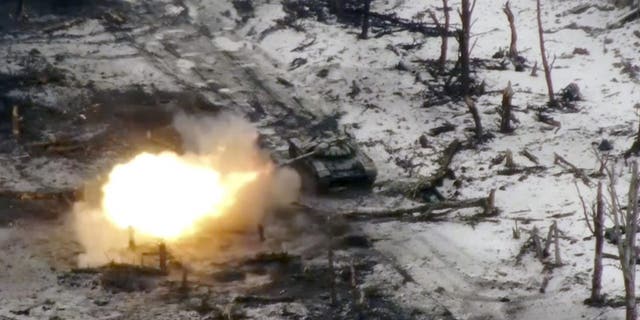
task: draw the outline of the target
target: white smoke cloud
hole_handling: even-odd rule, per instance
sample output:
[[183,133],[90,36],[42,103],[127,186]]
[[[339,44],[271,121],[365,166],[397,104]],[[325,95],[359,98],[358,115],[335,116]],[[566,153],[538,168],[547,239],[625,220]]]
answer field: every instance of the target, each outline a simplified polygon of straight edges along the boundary
[[[242,118],[226,114],[216,117],[201,117],[179,114],[174,119],[174,126],[181,136],[185,153],[180,156],[186,159],[196,159],[223,174],[268,168],[259,178],[241,190],[234,205],[220,217],[202,221],[198,229],[209,236],[230,230],[256,230],[257,225],[263,222],[268,214],[275,209],[289,204],[297,199],[300,186],[300,179],[296,172],[290,169],[278,168],[272,164],[267,153],[257,147],[258,132],[253,126]],[[78,203],[74,206],[72,215],[78,241],[84,246],[85,252],[79,258],[79,266],[93,266],[103,264],[111,260],[122,261],[132,258],[119,254],[128,246],[128,231],[116,228],[105,216],[100,207],[101,189],[96,185],[102,185],[103,181],[87,188],[84,202]],[[136,242],[153,241],[136,234]]]

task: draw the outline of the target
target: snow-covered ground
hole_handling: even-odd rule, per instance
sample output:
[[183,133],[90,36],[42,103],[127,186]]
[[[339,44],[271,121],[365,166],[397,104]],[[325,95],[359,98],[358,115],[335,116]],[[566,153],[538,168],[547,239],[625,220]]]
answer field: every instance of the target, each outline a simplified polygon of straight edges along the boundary
[[[483,124],[496,138],[475,148],[457,153],[451,166],[461,183],[446,183],[440,192],[456,200],[488,195],[490,189],[497,189],[496,202],[502,213],[496,218],[471,224],[451,213],[451,221],[422,223],[378,222],[360,224],[384,256],[409,274],[413,281],[403,281],[387,263],[378,265],[362,286],[386,284],[397,301],[416,309],[431,309],[436,303],[448,309],[459,319],[623,319],[623,309],[586,307],[582,301],[589,296],[594,243],[585,224],[574,181],[589,202],[594,198],[596,177],[588,187],[553,161],[555,152],[589,173],[599,168],[593,148],[604,138],[614,143],[611,155],[621,155],[631,144],[639,121],[635,106],[640,97],[637,81],[621,73],[621,62],[637,64],[640,26],[636,21],[612,31],[604,27],[626,13],[595,0],[542,0],[547,51],[554,63],[553,77],[556,91],[575,81],[585,99],[577,104],[578,112],[549,112],[562,126],[557,129],[537,121],[535,108],[546,103],[543,71],[533,78],[528,70],[523,72],[476,69],[475,78],[486,83],[487,94],[476,98]],[[17,58],[36,47],[51,62],[60,52],[67,56],[57,64],[73,75],[71,82],[78,88],[92,87],[98,90],[111,90],[135,85],[145,90],[201,90],[208,99],[221,104],[250,97],[253,86],[238,70],[256,70],[257,80],[287,102],[317,116],[339,114],[340,123],[353,132],[379,168],[378,188],[384,188],[390,181],[416,179],[434,172],[440,152],[454,139],[466,140],[473,123],[463,102],[454,102],[438,106],[423,106],[429,89],[415,79],[432,80],[420,61],[437,58],[441,40],[403,31],[367,40],[357,40],[357,29],[334,23],[320,23],[310,19],[297,21],[305,32],[284,28],[267,32],[285,13],[278,1],[255,1],[255,14],[243,24],[229,1],[185,0],[179,7],[171,0],[155,1],[165,17],[175,17],[187,9],[191,24],[176,29],[151,20],[149,27],[113,32],[99,19],[91,19],[53,34],[52,39],[7,35],[3,39],[1,72],[10,73],[21,69]],[[37,255],[43,252],[59,253],[56,242],[46,238],[69,232],[64,225],[0,229],[0,245],[7,254],[0,263],[8,267],[15,260],[32,267],[7,274],[25,279],[20,288],[0,288],[0,315],[15,316],[16,309],[34,307],[34,317],[118,318],[123,316],[94,310],[102,292],[88,292],[91,296],[82,298],[59,289],[51,273],[37,280],[55,260]],[[3,187],[24,190],[78,185],[94,172],[75,160],[24,159],[10,155],[0,159],[0,183]],[[472,57],[486,59],[509,44],[509,28],[500,2],[479,0],[474,13]],[[560,243],[564,265],[553,270],[545,293],[538,292],[545,276],[542,264],[529,252],[519,264],[515,259],[530,230],[537,226],[543,236],[555,220],[563,236]],[[540,59],[534,1],[511,1],[518,32],[518,49],[531,65]],[[496,174],[504,165],[491,166],[491,159],[508,149],[513,151],[515,162],[522,167],[534,164],[518,153],[525,148],[538,157],[546,170],[528,175],[501,176]],[[87,91],[44,85],[28,96],[45,107],[75,106]],[[371,9],[377,12],[393,12],[410,19],[440,5],[440,1],[374,0]],[[511,81],[519,124],[513,134],[497,133],[499,93]],[[602,291],[612,297],[624,294],[621,274],[614,260],[606,260]],[[144,309],[145,296],[128,305],[127,296],[110,297],[130,310]],[[426,133],[448,121],[457,129],[432,138]],[[390,207],[402,205],[404,199],[385,199],[374,203]],[[262,133],[276,135],[270,121],[259,123]],[[175,304],[151,313],[180,314]],[[620,191],[629,180],[628,170],[620,170]],[[579,14],[570,13],[570,9],[586,3],[594,4]],[[521,239],[512,239],[515,220],[523,230]],[[456,42],[450,38],[449,58],[457,57]],[[290,89],[275,82],[278,76],[294,84]],[[395,68],[400,62],[416,71],[418,75]],[[214,40],[204,36],[196,25],[207,27]],[[401,49],[401,45],[425,42],[416,49]],[[429,144],[423,148],[417,140],[425,133]],[[588,50],[588,55],[573,54],[576,47]],[[613,245],[605,244],[605,253],[617,253]],[[278,111],[271,115],[274,119],[291,116]],[[241,59],[227,61],[221,51]],[[35,247],[36,255],[27,254],[24,247]],[[21,283],[0,276],[1,283]],[[307,62],[296,68],[290,64],[295,60]],[[250,316],[272,318],[257,311]],[[47,235],[32,238],[21,233]],[[400,165],[409,162],[412,170]],[[109,161],[95,165],[104,168]]]
[[[603,138],[611,141],[614,148],[609,154],[620,155],[631,145],[638,119],[635,106],[640,97],[637,81],[621,73],[620,62],[637,63],[640,25],[634,22],[611,31],[605,26],[627,12],[596,1],[584,12],[575,15],[569,10],[586,2],[546,0],[542,2],[547,52],[554,63],[553,80],[557,92],[574,81],[584,97],[575,113],[553,112],[549,114],[562,124],[558,130],[536,121],[536,112],[529,107],[542,106],[546,101],[546,86],[542,70],[533,78],[528,70],[523,72],[477,69],[476,78],[486,83],[487,94],[478,98],[477,103],[485,128],[495,134],[495,138],[473,150],[465,150],[455,157],[452,167],[462,182],[460,187],[445,186],[443,193],[461,199],[486,195],[492,189],[498,189],[495,202],[502,212],[497,222],[472,225],[461,223],[411,223],[391,222],[370,224],[366,228],[373,237],[383,239],[376,243],[381,251],[392,257],[416,279],[417,287],[400,290],[399,298],[407,303],[419,305],[420,296],[426,292],[438,295],[442,303],[461,319],[617,319],[622,317],[622,309],[585,307],[582,301],[589,296],[594,244],[584,220],[574,181],[589,202],[593,199],[596,179],[588,188],[563,168],[554,164],[554,152],[591,173],[599,167],[594,148]],[[357,40],[358,30],[337,23],[325,24],[310,19],[298,21],[304,32],[287,28],[261,34],[286,14],[279,3],[267,2],[257,5],[255,15],[237,33],[273,58],[282,76],[295,85],[295,93],[326,114],[341,114],[340,122],[352,130],[378,165],[380,186],[387,181],[428,175],[438,166],[434,162],[443,148],[454,139],[465,139],[465,128],[473,125],[463,102],[425,108],[421,92],[429,89],[414,80],[417,75],[394,68],[401,61],[424,78],[430,78],[417,60],[438,58],[440,38],[424,38],[416,33],[399,32],[367,40]],[[555,220],[565,237],[561,243],[564,266],[554,269],[545,294],[538,292],[544,277],[543,266],[530,255],[519,265],[514,260],[527,236],[514,240],[511,231],[517,219],[523,229],[530,230],[535,226],[544,234]],[[508,48],[510,34],[502,3],[479,0],[474,13],[472,58],[490,59],[495,52]],[[512,1],[518,35],[518,49],[531,65],[541,66],[534,1]],[[534,164],[517,153],[525,148],[539,158],[546,171],[529,175],[500,176],[495,173],[503,166],[491,166],[491,159],[508,149],[513,151],[517,165],[530,166]],[[519,123],[514,133],[506,135],[497,132],[499,115],[495,111],[502,98],[500,92],[509,82],[513,85]],[[379,12],[396,12],[400,17],[409,18],[440,5],[439,1],[397,1],[373,1],[372,10]],[[621,274],[614,260],[605,260],[604,292],[611,296],[623,295]],[[456,131],[428,138],[430,146],[422,149],[417,137],[446,121],[456,124]],[[425,43],[417,50],[402,50],[399,44]],[[451,38],[448,57],[456,57],[457,43]],[[408,171],[395,163],[408,159],[415,167]],[[622,191],[629,178],[628,170],[622,170],[620,185]],[[298,69],[290,66],[295,59],[306,59]],[[576,48],[587,49],[587,55],[573,54]],[[616,253],[615,247],[607,243],[605,252]],[[317,76],[322,69],[328,71],[326,77]],[[349,95],[355,85],[360,93]],[[459,23],[454,11],[452,23]]]

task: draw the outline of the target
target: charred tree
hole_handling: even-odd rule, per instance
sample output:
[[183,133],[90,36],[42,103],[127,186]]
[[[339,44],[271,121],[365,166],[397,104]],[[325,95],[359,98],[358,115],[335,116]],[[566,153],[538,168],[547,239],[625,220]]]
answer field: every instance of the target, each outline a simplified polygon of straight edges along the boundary
[[447,54],[448,48],[448,39],[450,23],[450,9],[448,5],[448,0],[442,0],[443,8],[444,20],[442,25],[433,11],[429,10],[429,15],[436,25],[436,27],[440,30],[441,42],[440,55],[438,61],[440,72],[444,72],[446,65]]
[[368,32],[370,24],[370,5],[372,0],[362,0],[364,1],[362,17],[362,30],[360,36],[361,39],[367,39],[368,37]]
[[472,116],[474,121],[475,127],[474,131],[477,142],[481,142],[483,138],[483,129],[480,116],[474,101],[470,98],[469,97],[465,97],[465,102]]
[[[618,199],[615,187],[616,181],[616,175],[614,166],[608,171],[609,185],[611,214],[613,218],[615,236],[621,240],[617,242],[620,266],[622,271],[625,290],[626,320],[636,320],[637,316],[635,285],[635,269],[637,257],[636,248],[636,237],[638,217],[638,193],[639,189],[638,170],[637,162],[632,162],[632,174],[628,192],[628,200],[626,210],[623,209],[617,200]],[[624,241],[621,232],[624,227]]]
[[602,300],[601,287],[603,266],[602,263],[604,239],[604,207],[602,189],[602,184],[601,181],[598,185],[596,204],[596,209],[593,218],[593,231],[595,238],[595,243],[594,266],[592,281],[591,300],[593,302],[601,302]]
[[548,104],[553,107],[558,106],[554,94],[553,85],[551,75],[551,69],[548,61],[545,47],[544,34],[544,30],[542,24],[541,11],[541,7],[540,0],[536,0],[537,18],[538,30],[541,56],[548,92],[549,100]]
[[345,0],[330,0],[330,12],[335,15],[340,19],[343,17],[345,8]]
[[461,94],[464,96],[468,95],[470,91],[470,84],[471,80],[470,75],[470,38],[471,18],[475,1],[472,3],[468,0],[462,0],[461,4],[461,8],[458,12],[461,19],[462,29],[458,30],[457,35],[459,46],[459,53],[458,64],[460,71]]
[[635,140],[634,141],[631,147],[624,153],[624,157],[627,158],[631,156],[632,155],[637,155],[640,151],[640,120],[638,124],[638,129]]
[[515,59],[518,57],[517,42],[517,33],[515,25],[515,18],[511,9],[509,0],[507,1],[503,7],[503,11],[507,18],[510,28],[511,34],[511,38],[509,52],[509,56],[511,59]]
[[500,111],[501,115],[500,132],[504,133],[508,133],[513,132],[513,128],[511,127],[512,109],[512,99],[514,92],[511,86],[511,83],[509,82],[507,87],[503,91],[501,108]]
[[461,83],[461,92],[463,96],[467,96],[470,91],[470,33],[472,12],[475,6],[475,0],[472,2],[469,0],[462,0],[459,13],[461,20],[462,28],[458,33],[458,40],[460,45],[459,52],[460,79]]

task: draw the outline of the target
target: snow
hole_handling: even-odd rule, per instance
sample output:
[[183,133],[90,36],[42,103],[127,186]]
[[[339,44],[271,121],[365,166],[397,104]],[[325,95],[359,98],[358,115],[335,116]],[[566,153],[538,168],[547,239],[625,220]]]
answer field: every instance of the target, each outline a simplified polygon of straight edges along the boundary
[[[503,212],[496,223],[481,223],[472,227],[459,222],[431,223],[383,223],[366,225],[365,229],[373,237],[383,239],[375,243],[378,249],[397,260],[418,282],[420,288],[400,290],[399,296],[407,295],[415,299],[424,298],[423,289],[431,292],[440,286],[445,289],[441,302],[462,319],[476,318],[483,313],[494,319],[558,319],[595,318],[618,319],[623,315],[620,309],[585,307],[582,302],[589,294],[593,248],[574,184],[577,179],[553,162],[555,152],[583,169],[597,170],[598,164],[593,148],[603,139],[611,140],[615,149],[609,153],[618,156],[631,145],[638,119],[634,106],[640,97],[636,81],[621,73],[615,64],[625,60],[636,65],[640,39],[633,34],[640,26],[632,22],[617,30],[606,30],[605,25],[625,13],[592,0],[593,7],[578,15],[568,11],[586,2],[545,0],[542,4],[547,52],[554,63],[553,78],[556,93],[573,81],[578,84],[584,97],[576,113],[553,112],[549,114],[562,124],[557,130],[537,122],[535,111],[524,111],[529,106],[542,106],[546,101],[546,85],[540,63],[538,77],[531,77],[529,72],[478,70],[476,77],[485,83],[488,91],[501,90],[511,81],[515,93],[513,103],[519,107],[516,117],[521,121],[513,135],[497,134],[498,113],[492,111],[500,104],[501,94],[486,94],[477,101],[484,127],[495,133],[495,139],[474,150],[464,150],[456,156],[452,168],[463,180],[460,189],[449,186],[441,190],[450,197],[456,192],[458,198],[486,196],[491,189],[497,189],[496,204]],[[380,182],[429,175],[440,152],[453,138],[465,139],[464,127],[473,125],[463,103],[454,103],[423,109],[420,94],[425,87],[415,83],[415,74],[394,70],[400,61],[414,70],[421,69],[417,59],[437,59],[440,40],[403,32],[363,41],[356,38],[358,30],[309,20],[302,20],[303,33],[288,28],[271,32],[261,40],[260,33],[272,26],[267,20],[283,17],[282,9],[270,3],[256,8],[256,18],[249,21],[240,32],[276,61],[278,70],[293,83],[298,94],[326,108],[325,112],[342,114],[341,123],[351,128],[378,166]],[[561,240],[565,266],[555,269],[545,295],[538,292],[543,277],[541,264],[532,258],[523,260],[523,265],[516,264],[514,259],[526,237],[514,241],[511,230],[516,219],[526,231],[538,226],[543,236],[554,220],[569,240]],[[472,56],[486,59],[509,44],[509,28],[500,2],[479,1],[474,15]],[[532,64],[540,59],[534,1],[511,1],[512,9],[515,15],[520,53]],[[500,152],[512,149],[516,164],[527,166],[534,164],[517,153],[525,148],[538,157],[547,170],[520,180],[518,176],[496,176],[501,165],[490,168],[490,160]],[[373,1],[372,10],[379,12],[395,12],[399,17],[412,18],[430,8],[427,1]],[[605,260],[604,291],[610,296],[623,295],[620,273],[613,260]],[[422,149],[416,142],[419,135],[448,120],[457,126],[456,131],[428,138],[431,148]],[[426,41],[421,49],[391,51],[388,46]],[[590,203],[595,194],[594,184],[588,187],[577,180],[582,193]],[[409,172],[393,163],[400,159],[410,160],[416,167]],[[456,57],[456,41],[450,38],[449,58]],[[295,59],[306,59],[306,63],[292,71],[290,64]],[[628,177],[628,170],[622,174],[619,190],[623,190]],[[589,55],[573,54],[575,48],[585,48]],[[321,69],[329,70],[326,79],[316,75]],[[349,97],[354,84],[360,89],[359,94]],[[605,252],[616,253],[615,247],[607,243]],[[496,283],[499,289],[487,288],[486,282]],[[504,296],[510,299],[509,303],[497,302]],[[452,14],[453,23],[458,23],[456,14]],[[294,49],[310,43],[304,50]]]
[[[473,210],[450,213],[450,221],[423,223],[387,222],[361,224],[362,229],[374,240],[375,248],[415,280],[407,283],[387,264],[375,265],[375,273],[366,277],[363,287],[382,287],[405,305],[420,309],[439,305],[451,311],[458,319],[623,319],[623,308],[589,308],[582,303],[589,295],[594,244],[583,218],[575,182],[589,204],[595,196],[596,176],[588,187],[553,161],[555,152],[588,172],[597,171],[599,164],[592,148],[605,138],[613,142],[612,155],[619,155],[631,145],[638,123],[639,81],[621,73],[621,61],[637,66],[640,24],[634,22],[612,31],[604,26],[626,13],[595,0],[542,0],[545,39],[553,70],[555,92],[572,82],[578,83],[584,97],[575,113],[552,112],[548,113],[562,124],[558,130],[536,121],[536,108],[546,103],[546,86],[542,70],[534,78],[527,72],[477,70],[476,78],[486,83],[487,94],[479,97],[477,103],[484,126],[496,137],[475,149],[458,152],[451,167],[461,180],[458,188],[447,182],[441,191],[447,197],[462,199],[485,196],[496,188],[496,204],[502,213],[489,221],[467,222]],[[286,28],[264,32],[286,15],[276,1],[256,1],[255,15],[233,32],[239,18],[230,1],[190,0],[179,6],[163,0],[160,7],[167,16],[182,15],[185,7],[190,18],[208,27],[215,37],[205,45],[177,48],[178,57],[157,61],[152,54],[193,34],[193,30],[177,28],[152,32],[152,26],[126,31],[141,42],[116,41],[116,34],[106,31],[100,19],[88,19],[68,29],[55,32],[53,39],[3,36],[2,41],[17,43],[0,47],[0,56],[11,58],[0,65],[0,71],[22,72],[26,68],[14,59],[36,48],[50,61],[63,52],[67,58],[58,64],[74,75],[73,81],[82,87],[91,83],[103,91],[137,85],[149,90],[180,91],[186,82],[197,87],[216,84],[229,86],[215,89],[220,93],[232,95],[243,90],[237,83],[220,83],[215,73],[202,79],[195,76],[195,70],[221,68],[209,50],[218,50],[253,58],[237,61],[240,68],[262,68],[269,77],[283,77],[295,85],[285,93],[297,97],[316,115],[341,114],[340,122],[350,130],[379,167],[379,187],[396,180],[413,180],[432,173],[442,149],[455,139],[466,140],[472,123],[465,104],[457,102],[423,108],[425,87],[415,79],[434,81],[421,64],[424,59],[437,59],[441,41],[405,31],[367,40],[357,40],[357,29],[334,23],[324,24],[310,19],[300,21],[305,33]],[[1,288],[0,316],[22,319],[10,311],[35,305],[34,317],[123,319],[121,312],[96,312],[92,305],[97,293],[86,290],[87,297],[66,291],[56,292],[55,278],[48,273],[50,254],[63,250],[47,238],[25,239],[20,233],[32,235],[70,232],[64,225],[35,228],[0,228],[0,270],[15,261],[27,261],[28,269],[10,272],[14,280],[0,274],[0,282],[10,284],[10,288]],[[75,161],[62,159],[48,162],[38,159],[24,161],[0,157],[0,185],[18,190],[80,185],[85,176]],[[510,35],[501,2],[480,0],[474,13],[472,57],[489,59],[495,52],[507,48]],[[561,231],[562,267],[554,269],[545,293],[539,293],[545,275],[541,264],[529,253],[518,264],[515,258],[534,225],[543,237],[554,220]],[[515,0],[511,2],[516,21],[520,53],[541,68],[534,1]],[[491,158],[510,149],[518,166],[534,165],[518,153],[525,148],[538,157],[547,170],[526,176],[496,176],[502,165],[491,166]],[[423,13],[438,1],[389,0],[372,2],[372,11],[396,13],[399,17],[429,19]],[[498,134],[496,108],[500,103],[502,90],[510,81],[514,89],[515,114],[520,122],[513,134]],[[407,200],[376,195],[370,198],[339,201],[327,204],[329,210],[377,206],[391,208],[409,204]],[[75,97],[56,86],[43,86],[29,96],[52,109],[82,98],[82,91]],[[623,295],[622,279],[615,260],[605,260],[602,291],[611,297]],[[435,137],[427,136],[429,146],[423,149],[417,142],[419,136],[447,121],[455,124],[456,130]],[[247,310],[248,316],[277,319],[286,307],[276,303],[268,309]],[[629,180],[629,171],[620,160],[618,190],[622,195]],[[15,244],[21,241],[36,246],[38,255],[28,255]],[[287,311],[304,317],[306,310],[300,305],[286,304]],[[570,9],[589,2],[594,6],[579,14],[569,13]],[[456,41],[449,39],[448,59],[456,58]],[[399,45],[425,42],[419,49],[404,50]],[[521,239],[513,239],[512,230],[517,222],[522,231]],[[616,248],[607,242],[604,252],[616,254]],[[398,63],[408,66],[414,73],[397,70]],[[42,292],[37,299],[25,296],[24,292]],[[574,54],[574,48],[585,48],[589,55]],[[291,64],[296,58],[307,62],[296,68]],[[410,171],[397,164],[404,161],[412,164]],[[186,311],[180,311],[182,319],[196,316]],[[44,302],[49,297],[59,302],[52,306]],[[177,313],[175,304],[164,307]],[[453,23],[458,23],[457,13],[452,12]],[[450,5],[457,8],[459,1],[451,1]],[[326,78],[318,75],[326,69]]]

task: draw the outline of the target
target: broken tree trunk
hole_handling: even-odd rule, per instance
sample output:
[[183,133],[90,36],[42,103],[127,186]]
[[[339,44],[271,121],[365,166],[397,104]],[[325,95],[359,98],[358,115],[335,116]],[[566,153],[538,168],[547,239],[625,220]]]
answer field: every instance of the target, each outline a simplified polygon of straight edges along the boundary
[[458,35],[460,47],[459,48],[459,55],[460,75],[462,95],[467,96],[470,91],[470,39],[471,18],[475,1],[471,5],[470,0],[462,0],[461,4],[461,8],[459,12],[460,18],[461,18],[462,28]]
[[541,7],[540,0],[536,0],[537,16],[538,30],[540,47],[542,63],[543,65],[548,92],[549,101],[548,104],[553,107],[557,106],[557,104],[554,93],[552,80],[551,75],[551,69],[548,62],[545,46],[544,35],[544,30],[542,24],[541,11]]
[[370,22],[370,5],[372,0],[364,0],[364,4],[362,18],[362,30],[360,36],[361,39],[366,39],[368,38],[368,34]]
[[489,195],[485,198],[477,198],[455,201],[445,201],[421,204],[416,206],[392,209],[369,208],[371,209],[363,208],[356,210],[340,212],[339,215],[351,220],[365,220],[387,218],[400,218],[407,214],[418,213],[426,213],[427,215],[433,211],[447,209],[457,209],[478,207],[483,209],[483,215],[494,215],[498,212],[494,202],[495,196],[495,189],[492,189]]
[[632,155],[637,155],[640,151],[640,122],[639,120],[638,126],[638,130],[636,134],[636,137],[631,147],[626,151],[625,150],[624,157],[626,158],[630,157]]
[[627,268],[624,277],[626,296],[626,320],[637,319],[636,297],[635,293],[636,281],[635,269],[637,256],[636,247],[636,240],[637,224],[639,212],[638,203],[638,193],[639,189],[638,170],[637,162],[633,162],[632,167],[632,176],[629,188],[628,199],[628,203],[626,212],[625,241],[625,254],[619,255],[626,260]]
[[637,162],[632,162],[632,174],[629,186],[627,207],[624,211],[617,200],[618,198],[616,191],[616,177],[614,163],[608,172],[609,184],[609,189],[611,201],[610,206],[614,224],[614,231],[618,239],[621,239],[621,226],[624,226],[625,239],[617,242],[620,266],[623,274],[623,279],[625,290],[626,320],[635,320],[637,316],[635,293],[635,277],[636,251],[636,237],[638,214],[638,194],[639,186]]
[[495,206],[495,189],[492,189],[485,203],[483,215],[486,216],[492,216],[496,214],[498,212],[496,207]]
[[507,87],[503,91],[502,98],[501,111],[501,115],[500,132],[505,133],[509,133],[513,131],[511,126],[511,122],[512,112],[511,114],[512,106],[512,99],[514,92],[511,86],[511,82],[509,80]]
[[422,191],[428,188],[434,188],[437,186],[441,185],[444,179],[452,176],[452,172],[449,167],[455,154],[461,149],[462,146],[459,140],[454,140],[444,149],[441,156],[438,161],[439,166],[435,173],[426,178],[422,179],[412,186],[410,186],[406,192],[410,197],[415,199]]
[[441,35],[441,46],[440,55],[438,61],[440,72],[444,72],[446,64],[448,45],[449,30],[450,24],[450,15],[449,11],[448,0],[442,0],[443,6],[444,20],[444,24],[442,25],[433,11],[429,10],[428,12],[431,18],[440,30]]
[[599,181],[598,186],[596,204],[596,210],[593,219],[593,228],[595,239],[595,244],[594,265],[592,281],[591,301],[595,303],[602,301],[602,293],[601,295],[603,266],[602,264],[604,239],[604,206],[602,190],[602,183]]
[[482,141],[483,134],[483,130],[479,113],[476,107],[475,103],[470,97],[466,96],[465,98],[465,102],[473,118],[475,126],[475,137],[478,143]]
[[524,149],[519,153],[524,156],[532,162],[537,165],[539,164],[539,162],[538,158],[529,151],[526,149]]
[[517,42],[517,33],[515,25],[515,19],[512,11],[510,6],[510,2],[508,0],[504,6],[503,11],[507,18],[510,27],[511,35],[511,39],[509,52],[509,56],[511,59],[515,59],[518,57]]
[[20,135],[20,120],[19,107],[15,104],[12,109],[12,133],[17,139]]
[[554,233],[554,240],[555,258],[555,262],[556,266],[561,266],[562,264],[560,253],[559,240],[557,221],[554,221],[553,227]]

